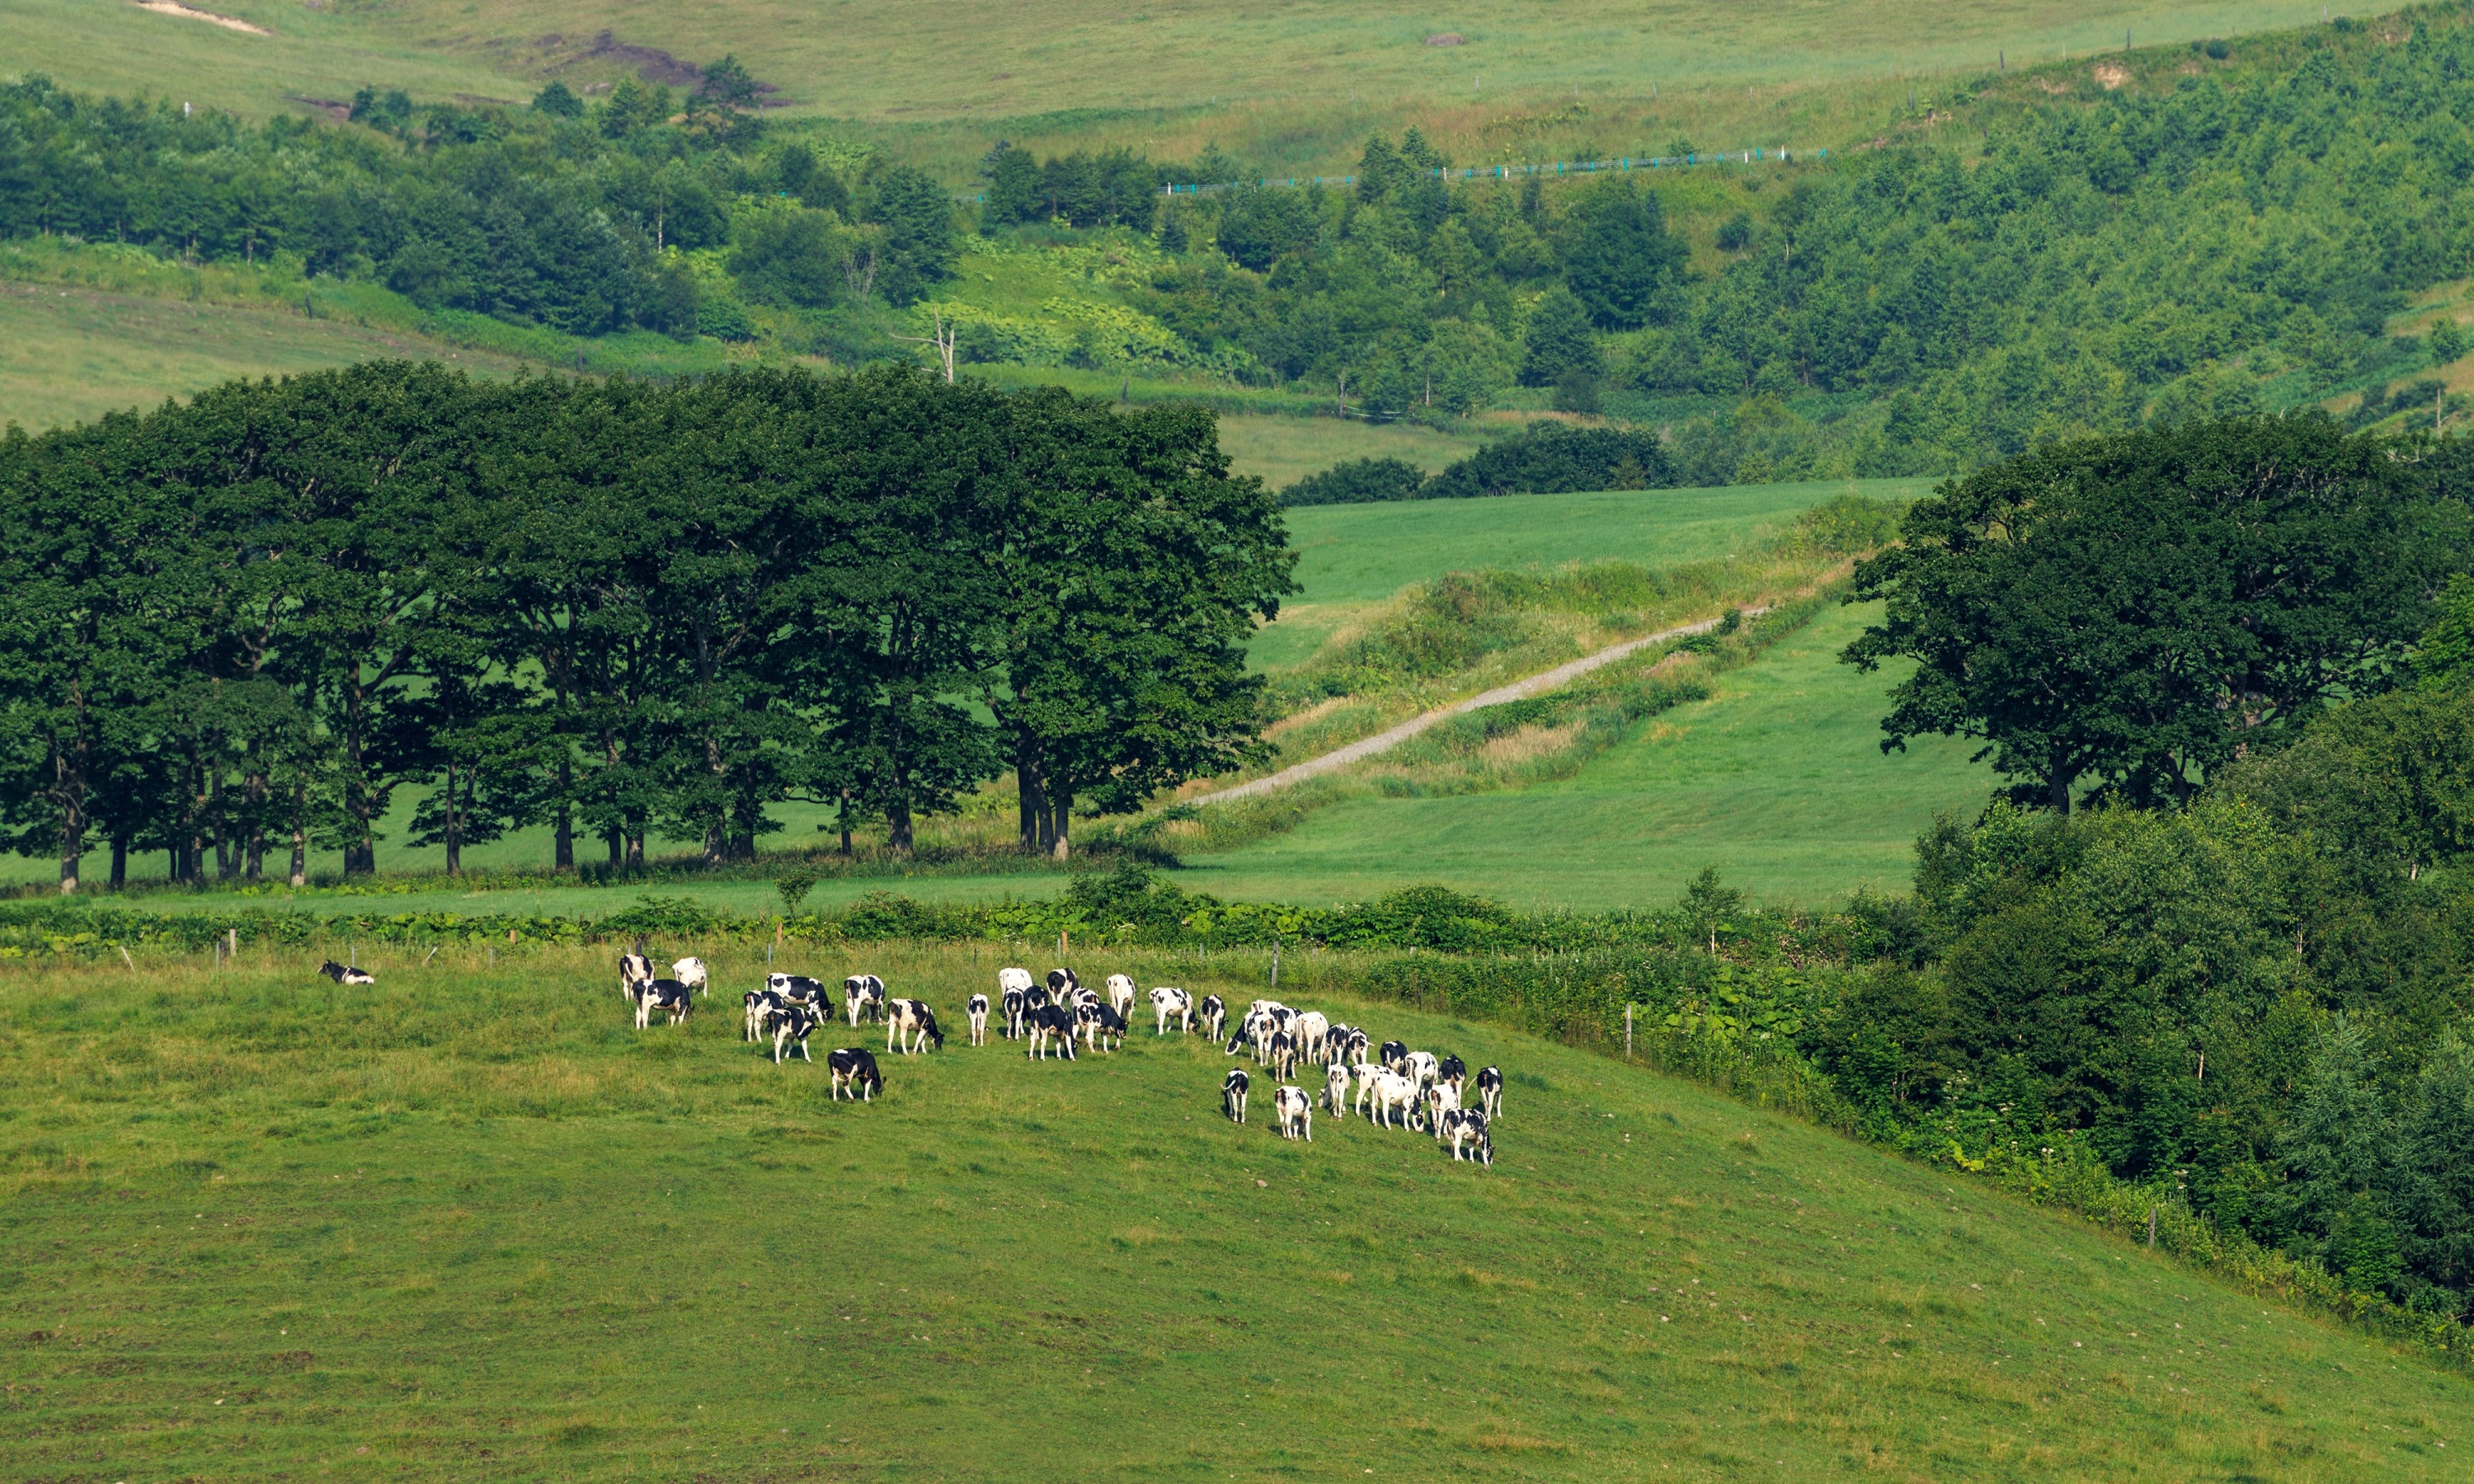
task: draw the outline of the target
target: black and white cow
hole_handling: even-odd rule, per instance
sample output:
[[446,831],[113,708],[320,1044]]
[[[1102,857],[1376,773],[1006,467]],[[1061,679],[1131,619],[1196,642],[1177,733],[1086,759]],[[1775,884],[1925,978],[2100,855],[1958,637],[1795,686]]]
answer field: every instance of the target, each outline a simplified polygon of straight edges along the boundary
[[1220,995],[1205,994],[1198,1009],[1197,1016],[1202,1034],[1215,1041],[1224,1035],[1226,1007]]
[[798,1003],[768,988],[764,990],[747,992],[743,997],[743,1018],[742,1041],[753,1042],[759,1041],[774,1014]]
[[884,1089],[884,1081],[876,1061],[869,1051],[861,1046],[829,1051],[828,1063],[834,1095],[837,1101],[842,1097],[845,1088],[849,1088],[860,1101],[872,1101],[873,1092]]
[[1437,1081],[1451,1084],[1456,1091],[1461,1090],[1466,1080],[1467,1070],[1465,1062],[1456,1054],[1443,1056],[1439,1063]]
[[1231,1121],[1242,1125],[1245,1121],[1247,1098],[1250,1078],[1242,1067],[1230,1069],[1224,1081],[1223,1092],[1224,1112]]
[[973,993],[966,1003],[966,1013],[969,1024],[969,1044],[973,1046],[984,1046],[989,1011],[989,1001],[984,993]]
[[884,1018],[886,1001],[885,988],[882,979],[872,973],[848,976],[843,982],[846,1009],[850,1025],[855,1028],[866,1017]]
[[1421,1089],[1431,1085],[1438,1079],[1439,1063],[1431,1053],[1419,1052],[1411,1052],[1403,1059],[1402,1073],[1418,1083]]
[[655,976],[650,958],[640,950],[621,954],[618,960],[622,996],[632,1000],[637,997],[636,987],[651,981]]
[[811,1009],[821,1011],[825,1008],[827,989],[825,982],[809,976],[776,972],[767,974],[766,989],[787,1000],[799,1003]]
[[1129,1017],[1136,999],[1136,988],[1132,977],[1122,973],[1110,974],[1105,981],[1107,999],[1112,1008],[1122,1017]]
[[941,1050],[944,1039],[929,1005],[924,1001],[913,999],[893,999],[885,1006],[885,1013],[888,1032],[887,1050],[909,1055],[932,1048]]
[[1289,1032],[1298,1048],[1299,1055],[1310,1064],[1320,1065],[1329,1031],[1329,1021],[1322,1013],[1308,1011],[1297,1016]]
[[1027,1059],[1047,1060],[1051,1050],[1055,1049],[1066,1061],[1076,1060],[1075,1041],[1078,1028],[1074,1011],[1055,1005],[1045,1005],[1027,1016],[1026,1032],[1030,1046],[1026,1053]]
[[1060,967],[1048,972],[1045,978],[1046,987],[1052,998],[1063,1000],[1070,992],[1079,988],[1079,981],[1071,969]]
[[1427,1124],[1440,1143],[1443,1136],[1443,1120],[1445,1113],[1460,1112],[1459,1086],[1455,1083],[1439,1081],[1424,1089]]
[[1191,995],[1181,988],[1156,986],[1149,995],[1154,1012],[1156,1023],[1155,1035],[1165,1036],[1167,1024],[1173,1019],[1178,1022],[1181,1034],[1190,1033],[1194,1015],[1194,1003]]
[[1034,985],[1023,992],[1027,1010],[1034,1012],[1047,1006],[1054,1002],[1053,997],[1043,986]]
[[1348,1113],[1350,1070],[1346,1065],[1335,1061],[1328,1067],[1325,1080],[1324,1103],[1325,1109],[1345,1121]]
[[1336,1059],[1352,1065],[1367,1061],[1369,1049],[1371,1043],[1370,1035],[1365,1030],[1354,1028],[1335,1027],[1336,1037],[1345,1029],[1346,1035],[1341,1037]]
[[338,985],[370,986],[375,984],[374,976],[364,970],[327,959],[318,971]]
[[709,995],[709,975],[707,968],[699,957],[688,956],[675,961],[671,977],[690,986],[694,991],[701,994]]
[[1001,994],[1007,990],[1024,991],[1031,989],[1036,981],[1028,969],[1017,967],[1007,967],[998,971],[998,988]]
[[773,1041],[773,1061],[779,1065],[793,1049],[805,1061],[813,1062],[807,1044],[808,1037],[824,1020],[821,1016],[806,1007],[794,1004],[785,1004],[768,1016],[767,1025]]
[[683,1026],[688,1017],[692,999],[692,991],[680,981],[669,979],[653,979],[641,985],[636,995],[636,1024],[639,1029],[649,1028],[651,1015],[657,1010],[666,1013],[672,1026]]
[[1001,992],[1001,1009],[1005,1024],[1004,1036],[1008,1040],[1019,1039],[1025,1032],[1025,1017],[1029,1012],[1028,992],[1022,989],[1008,988]]
[[[1419,1087],[1413,1080],[1391,1071],[1376,1072],[1367,1089],[1371,1095],[1372,1111],[1370,1121],[1375,1121],[1386,1127],[1416,1128]],[[1396,1111],[1402,1115],[1402,1122],[1395,1126],[1392,1121],[1392,1114]]]
[[1386,1041],[1379,1048],[1378,1059],[1383,1065],[1395,1071],[1399,1071],[1409,1053],[1405,1043],[1397,1041]]
[[1086,1045],[1103,1052],[1111,1052],[1121,1046],[1128,1031],[1128,1021],[1111,1006],[1103,1001],[1079,1005],[1077,1012],[1084,1030]]
[[1444,1124],[1441,1137],[1449,1143],[1455,1160],[1470,1159],[1492,1167],[1492,1150],[1488,1116],[1475,1109],[1456,1109],[1444,1114]]
[[1476,1087],[1484,1115],[1490,1121],[1499,1121],[1504,1080],[1499,1068],[1492,1065],[1480,1069],[1476,1077]]
[[1311,1143],[1312,1099],[1301,1088],[1284,1085],[1276,1089],[1274,1107],[1278,1131],[1284,1138],[1295,1140],[1300,1138]]
[[1275,1075],[1282,1078],[1292,1076],[1298,1058],[1300,1049],[1295,1037],[1283,1030],[1273,1035],[1268,1045],[1268,1061]]

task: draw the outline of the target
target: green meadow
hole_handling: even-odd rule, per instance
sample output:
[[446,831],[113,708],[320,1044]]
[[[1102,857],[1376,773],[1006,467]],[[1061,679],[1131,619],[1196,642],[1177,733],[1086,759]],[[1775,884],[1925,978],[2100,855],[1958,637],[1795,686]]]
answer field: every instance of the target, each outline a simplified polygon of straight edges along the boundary
[[1563,780],[1517,790],[1436,797],[1355,797],[1315,811],[1292,830],[1241,850],[1192,858],[1181,885],[1225,897],[1322,902],[1369,898],[1404,880],[1437,881],[1514,905],[1603,908],[1669,901],[1706,865],[1760,901],[1813,905],[1843,900],[1853,890],[1904,891],[1911,873],[1913,841],[1937,811],[1975,815],[1998,782],[1988,770],[1966,761],[1974,746],[1952,738],[1923,739],[1889,756],[1878,748],[1888,677],[1859,674],[1834,658],[1874,610],[1836,608],[1783,640],[1758,662],[1716,679],[1710,699],[1668,710]]
[[[958,1001],[993,982],[995,950],[875,948],[796,964],[828,976],[868,968],[948,1017],[944,1051],[885,1062],[882,1100],[834,1103],[821,1064],[778,1065],[740,1041],[734,1000],[762,957],[684,943],[713,959],[718,991],[683,1027],[634,1031],[603,950],[376,958],[377,987],[341,991],[295,961],[244,956],[222,975],[194,960],[0,971],[0,1358],[12,1477],[57,1479],[1352,1479],[1429,1473],[1499,1480],[2460,1478],[2474,1401],[2462,1379],[1971,1183],[1582,1050],[1317,990],[1325,960],[1292,960],[1283,996],[1508,1075],[1492,1169],[1452,1161],[1426,1137],[1318,1114],[1311,1145],[1274,1137],[1263,1075],[1245,1128],[1218,1116],[1219,1046],[1138,1033],[1120,1054],[1031,1065],[1005,1042],[964,1046]],[[1133,956],[1080,965],[1246,998],[1261,984],[1259,959]],[[818,1048],[884,1039],[834,1026]]]

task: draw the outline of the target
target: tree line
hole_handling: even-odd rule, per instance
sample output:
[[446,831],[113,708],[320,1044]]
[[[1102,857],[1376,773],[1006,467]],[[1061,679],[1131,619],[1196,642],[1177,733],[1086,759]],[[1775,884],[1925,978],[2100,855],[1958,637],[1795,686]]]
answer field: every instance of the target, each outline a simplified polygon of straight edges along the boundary
[[1246,675],[1241,646],[1292,585],[1283,526],[1257,481],[1230,476],[1210,414],[1189,406],[1126,410],[1047,390],[1008,396],[894,367],[845,377],[764,370],[674,386],[539,379],[479,384],[432,365],[376,363],[334,372],[218,387],[182,405],[0,442],[0,820],[22,853],[55,852],[68,891],[89,848],[109,846],[115,886],[133,850],[167,850],[173,878],[258,877],[271,851],[302,881],[311,849],[340,849],[347,873],[368,873],[396,790],[418,787],[409,841],[460,850],[526,825],[551,826],[560,868],[575,865],[577,836],[601,838],[613,867],[641,866],[648,834],[698,842],[708,861],[750,858],[783,800],[827,802],[908,850],[913,823],[1008,769],[1018,777],[1023,847],[1063,854],[1074,814],[1128,810],[1156,791],[1253,756],[1256,680]]

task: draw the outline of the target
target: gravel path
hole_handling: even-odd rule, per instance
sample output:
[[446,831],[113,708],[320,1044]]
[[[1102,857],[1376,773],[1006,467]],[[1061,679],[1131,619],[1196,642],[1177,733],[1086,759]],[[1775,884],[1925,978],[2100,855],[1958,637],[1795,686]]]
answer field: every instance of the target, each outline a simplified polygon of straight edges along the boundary
[[[1480,709],[1547,693],[1587,673],[1656,644],[1714,630],[1724,620],[1715,618],[1671,628],[1619,643],[1540,673],[1420,714],[1385,730],[1262,778],[1197,798],[1196,803],[1240,799],[1273,791],[1336,770],[1389,750],[1444,720]],[[1749,619],[1768,610],[1763,606],[1740,610]]]

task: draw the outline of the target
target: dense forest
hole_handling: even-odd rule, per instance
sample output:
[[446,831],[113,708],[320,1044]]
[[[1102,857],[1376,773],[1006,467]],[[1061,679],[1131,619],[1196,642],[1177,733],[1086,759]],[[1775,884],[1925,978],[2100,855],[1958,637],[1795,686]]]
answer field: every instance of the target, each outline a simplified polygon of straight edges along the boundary
[[376,363],[350,371],[210,390],[188,404],[0,443],[0,812],[21,852],[57,854],[69,891],[87,849],[108,846],[116,887],[132,850],[167,850],[176,881],[303,874],[309,849],[341,849],[348,873],[367,873],[392,790],[420,784],[412,839],[448,852],[528,824],[554,825],[558,866],[575,867],[574,837],[602,837],[612,867],[642,866],[648,833],[701,843],[707,862],[750,858],[783,799],[829,802],[907,850],[914,820],[1007,770],[1020,779],[1023,845],[1063,854],[1075,813],[1128,811],[1157,791],[1253,755],[1258,679],[1246,675],[1242,646],[1290,586],[1285,532],[1257,481],[1229,477],[1209,413],[1189,407],[1123,410],[1047,390],[1007,396],[893,367],[846,377],[754,371],[672,388],[540,380],[485,385],[431,366]]
[[[958,357],[1157,370],[1298,388],[1369,418],[1463,418],[1527,385],[1532,398],[1662,427],[1682,481],[1934,472],[1978,467],[2041,441],[2191,416],[2273,410],[2365,387],[2365,419],[2433,404],[2436,383],[2385,395],[2389,382],[2465,349],[2452,326],[2423,342],[2388,333],[2407,295],[2474,268],[2474,31],[2435,20],[2392,41],[2345,26],[2191,53],[2179,72],[2096,96],[2076,73],[2045,94],[2013,78],[1961,86],[1957,101],[1821,163],[1734,174],[1724,219],[1681,221],[1646,175],[1469,182],[1419,133],[1370,139],[1346,187],[1250,184],[1240,159],[1152,160],[1125,152],[1043,158],[998,140],[976,181],[941,181],[827,132],[760,122],[744,71],[725,60],[688,97],[629,83],[590,106],[554,84],[529,109],[474,108],[366,91],[346,124],[285,118],[255,125],[171,105],[73,97],[33,78],[0,88],[0,234],[134,243],[182,257],[297,261],[307,274],[375,277],[414,300],[592,334],[633,328],[768,340],[846,360],[915,356],[909,316],[933,310],[956,327]],[[1039,305],[993,307],[950,291],[962,254],[1109,248],[1106,284],[1123,325],[1030,328]],[[1221,184],[1163,199],[1165,180]]]

